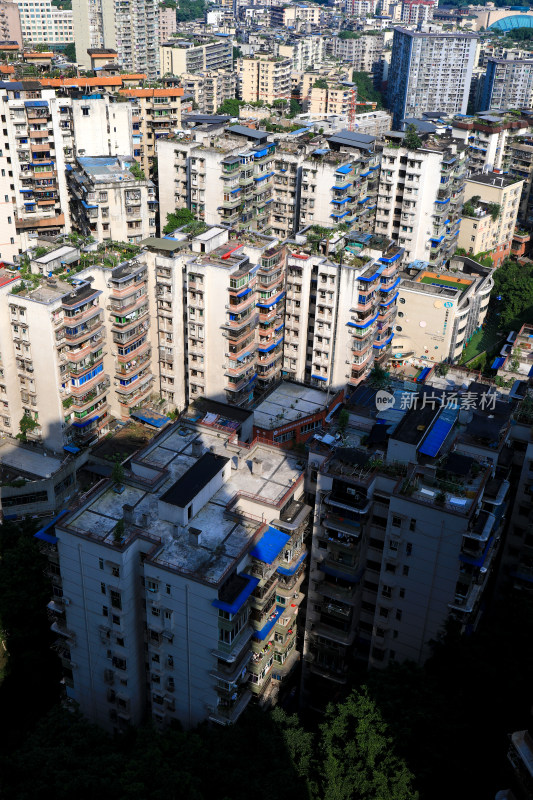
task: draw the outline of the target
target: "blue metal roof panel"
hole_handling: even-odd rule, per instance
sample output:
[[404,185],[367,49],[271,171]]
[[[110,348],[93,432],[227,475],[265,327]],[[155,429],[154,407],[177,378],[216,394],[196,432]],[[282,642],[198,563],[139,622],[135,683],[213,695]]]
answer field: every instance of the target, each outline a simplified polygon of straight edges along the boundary
[[276,559],[280,552],[289,540],[291,536],[269,525],[269,527],[251,551],[250,556],[270,565]]

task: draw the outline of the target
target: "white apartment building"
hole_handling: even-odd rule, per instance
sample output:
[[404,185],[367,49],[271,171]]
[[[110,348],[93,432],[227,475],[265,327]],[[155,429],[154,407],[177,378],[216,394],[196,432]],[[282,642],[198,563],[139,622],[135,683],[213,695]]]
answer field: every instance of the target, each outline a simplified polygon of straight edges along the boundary
[[492,109],[530,108],[533,102],[533,59],[510,60],[489,58],[487,61],[485,78],[481,92],[480,110],[485,111]]
[[472,73],[474,65],[478,37],[475,33],[419,32],[396,26],[394,30],[391,61],[388,79],[388,106],[393,115],[394,128],[398,130],[403,119],[420,116],[424,111],[437,111],[452,115],[457,113],[466,114]]
[[[315,707],[324,707],[337,685],[346,684],[348,669],[358,661],[377,668],[408,660],[422,664],[432,652],[430,642],[437,637],[448,619],[454,619],[462,629],[476,629],[498,552],[509,491],[509,465],[512,404],[494,398],[494,410],[477,406],[468,411],[436,403],[422,407],[422,395],[416,395],[418,406],[402,412],[394,432],[368,448],[329,446],[320,441],[314,442],[310,451],[308,491],[317,486],[304,651],[304,696]],[[370,439],[375,422],[387,418],[365,403],[369,387],[363,387],[352,396],[346,437],[351,443],[364,436]],[[468,387],[475,393],[479,385]]]
[[52,5],[51,0],[16,0],[19,10],[23,41],[29,44],[67,44],[74,41],[73,17],[73,10],[59,10],[56,6]]
[[132,461],[119,502],[111,484],[107,484],[55,525],[55,541],[48,542],[54,596],[50,607],[56,618],[52,626],[63,662],[67,694],[90,720],[112,731],[139,724],[147,713],[161,727],[177,719],[187,730],[208,719],[223,725],[235,722],[253,696],[262,705],[274,704],[297,661],[298,609],[305,595],[299,590],[304,577],[304,528],[311,509],[303,503],[303,473],[297,458],[276,446],[238,443],[236,435],[205,424],[180,421]]
[[81,280],[76,287],[55,276],[13,280],[14,272],[0,287],[1,321],[1,351],[4,385],[2,392],[3,412],[0,421],[1,430],[12,437],[18,434],[20,421],[24,415],[33,419],[35,428],[27,433],[28,439],[44,442],[52,450],[62,451],[64,445],[71,442],[80,446],[106,432],[108,423],[107,397],[109,381],[102,364],[104,341],[103,311],[99,304],[100,292]]
[[220,70],[233,72],[233,40],[229,37],[211,39],[209,36],[205,43],[197,44],[193,40],[183,39],[173,39],[169,42],[162,42],[160,49],[161,74],[167,74],[179,76],[189,73],[197,73]]
[[159,6],[159,42],[165,42],[176,33],[178,28],[177,25],[176,10],[172,8],[167,8],[163,6]]
[[17,3],[12,0],[3,0],[0,3],[0,37],[3,42],[16,42],[21,47],[23,43],[21,24],[20,13]]
[[451,363],[458,362],[469,339],[484,323],[494,283],[490,269],[483,267],[472,261],[455,257],[451,264],[453,271],[434,271],[416,263],[410,264],[402,274],[402,279],[399,289],[397,321],[391,357],[396,364],[400,365],[412,358],[437,363],[444,361]]
[[246,102],[253,102],[262,101],[267,104],[272,105],[276,99],[290,99],[291,93],[291,73],[293,69],[291,58],[285,58],[281,56],[275,57],[265,53],[259,53],[253,58],[244,58],[239,60],[238,67],[240,82],[240,98]]
[[288,44],[279,45],[278,51],[278,55],[284,58],[292,59],[293,70],[298,71],[304,71],[310,68],[313,69],[322,64],[325,58],[325,43],[323,35],[314,35],[300,38]]
[[75,167],[69,166],[67,173],[69,189],[71,218],[73,226],[85,235],[92,235],[100,242],[107,240],[138,243],[156,233],[156,221],[155,217],[157,204],[154,184],[145,178],[137,177],[129,170],[134,162],[133,156],[96,156],[77,158]]
[[433,18],[433,13],[438,4],[438,0],[402,0],[401,9],[401,22],[405,25],[412,25],[421,26],[430,22]]
[[466,175],[466,148],[460,141],[442,137],[425,138],[418,149],[412,150],[397,145],[398,140],[394,134],[390,134],[382,152],[376,220],[376,234],[381,232],[397,241],[405,248],[407,261],[421,260],[440,268],[455,250],[460,221]]
[[385,363],[390,356],[399,286],[398,268],[404,252],[390,241],[374,242],[380,249],[374,249],[372,237],[363,235],[363,240],[370,240],[366,248],[354,240],[347,244],[341,234],[321,240],[312,227],[294,236],[294,241],[288,242],[284,370],[292,379],[319,388],[336,391],[347,386],[356,386],[367,377],[374,363]]
[[217,110],[226,99],[236,98],[237,78],[235,72],[215,71],[196,74],[182,74],[180,82],[186,95],[192,95],[198,111],[204,114],[216,114]]
[[384,34],[372,35],[362,33],[358,38],[352,38],[346,39],[334,37],[332,41],[332,54],[333,56],[351,64],[354,70],[372,73],[380,61],[384,48]]
[[146,73],[152,80],[160,74],[159,63],[159,30],[158,4],[153,0],[73,0],[72,9],[77,59],[80,66],[90,69],[91,65],[88,50],[107,48],[116,49],[118,56],[118,62],[123,70],[136,73]]
[[378,0],[345,0],[345,13],[360,18],[368,15],[372,16],[376,14]]

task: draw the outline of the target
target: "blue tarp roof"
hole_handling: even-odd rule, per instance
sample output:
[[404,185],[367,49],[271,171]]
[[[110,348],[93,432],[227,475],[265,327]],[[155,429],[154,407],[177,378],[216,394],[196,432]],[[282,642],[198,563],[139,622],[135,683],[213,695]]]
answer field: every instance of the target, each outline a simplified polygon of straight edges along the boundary
[[64,509],[55,517],[50,521],[42,528],[34,534],[34,537],[52,544],[57,544],[57,537],[47,532],[54,527],[58,520],[60,519],[68,513],[68,509]]
[[212,603],[212,606],[232,614],[237,613],[257,586],[260,579],[243,573],[239,576],[245,578],[248,582],[247,584],[232,603],[227,603],[216,598]]
[[494,361],[491,367],[491,369],[498,369],[503,365],[505,361],[505,357],[499,357],[494,360]]
[[363,329],[370,326],[377,319],[379,315],[379,311],[374,317],[367,320],[363,323],[357,323],[349,321],[347,324],[349,327],[353,327],[361,329]]
[[24,103],[25,107],[42,107],[47,108],[49,103],[45,100],[25,100]]
[[438,418],[433,425],[419,450],[419,453],[433,457],[437,455],[445,440],[452,428],[458,415],[458,408],[445,407],[441,412]]
[[387,299],[386,301],[382,301],[380,302],[380,306],[386,307],[392,303],[398,297],[399,293],[400,292],[396,292],[392,297]]
[[425,367],[415,381],[419,383],[423,382],[432,369],[432,367]]
[[351,170],[353,165],[349,164],[338,168],[335,172],[343,174],[348,174]]
[[390,334],[390,335],[387,339],[382,342],[378,344],[373,344],[373,348],[376,349],[381,349],[387,345],[392,339],[394,336],[394,332]]
[[75,445],[65,445],[63,448],[64,451],[74,454],[80,452],[80,448],[73,446]]
[[321,381],[327,381],[327,377],[325,377],[317,375],[312,374],[311,376],[313,379],[317,379]]
[[307,556],[307,550],[299,558],[294,566],[290,568],[288,567],[278,566],[276,573],[286,576],[290,576],[294,575]]
[[272,350],[283,341],[283,338],[278,341],[273,343],[272,344],[265,348],[260,346],[258,346],[258,352],[264,353],[268,353]]
[[273,618],[268,621],[263,628],[259,630],[254,632],[253,637],[255,639],[262,641],[268,636],[271,631],[284,610],[285,607],[277,606]]
[[251,551],[250,556],[268,564],[272,564],[291,537],[289,535],[271,526],[267,530]]
[[168,422],[170,422],[170,418],[148,409],[140,409],[139,411],[131,413],[131,416],[140,421],[151,425],[157,428],[161,428]]
[[397,287],[400,284],[401,280],[399,277],[394,283],[389,286],[386,286],[380,285],[379,290],[382,292],[387,293],[391,291]]
[[280,300],[285,296],[285,292],[283,292],[273,300],[270,302],[258,302],[257,301],[256,306],[262,308],[269,308],[279,301]]

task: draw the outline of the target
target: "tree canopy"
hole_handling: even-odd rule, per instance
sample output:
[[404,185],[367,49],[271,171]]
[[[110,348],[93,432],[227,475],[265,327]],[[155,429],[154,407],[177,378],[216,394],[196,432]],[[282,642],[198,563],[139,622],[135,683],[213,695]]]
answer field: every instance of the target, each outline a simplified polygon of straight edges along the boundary
[[176,17],[178,22],[184,22],[193,20],[203,18],[206,10],[207,4],[202,0],[180,0],[178,8],[176,12]]
[[352,80],[357,85],[357,98],[358,102],[376,102],[378,110],[384,108],[384,102],[382,94],[375,88],[371,77],[365,72],[353,71]]
[[[498,314],[498,323],[500,328],[508,330],[519,327],[524,323],[533,322],[533,264],[520,264],[510,259],[506,259],[500,268],[493,272],[494,288],[491,294],[490,313]],[[497,300],[498,296],[505,300]]]
[[173,212],[167,214],[167,220],[162,233],[167,234],[171,233],[176,229],[189,223],[193,222],[195,218],[192,212],[186,208],[180,208],[182,209],[177,209]]
[[245,105],[244,101],[234,98],[227,98],[219,107],[217,110],[218,114],[228,115],[234,117],[239,117],[239,109],[241,105]]

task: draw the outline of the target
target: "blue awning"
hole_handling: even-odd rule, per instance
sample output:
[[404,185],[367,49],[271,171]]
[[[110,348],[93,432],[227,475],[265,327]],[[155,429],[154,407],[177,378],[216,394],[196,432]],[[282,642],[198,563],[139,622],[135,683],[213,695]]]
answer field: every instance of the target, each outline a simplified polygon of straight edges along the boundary
[[275,299],[270,302],[258,302],[257,301],[256,306],[262,308],[269,308],[279,301],[285,296],[285,292],[280,293]]
[[443,241],[444,237],[444,235],[443,235],[439,237],[430,237],[430,241],[440,243]]
[[337,204],[341,205],[345,203],[350,201],[350,198],[348,197],[341,199],[333,199],[332,202]]
[[373,344],[373,348],[376,349],[381,349],[387,345],[392,339],[394,336],[394,331],[386,340],[379,344]]
[[431,367],[425,367],[420,374],[416,379],[417,384],[418,383],[422,383],[430,372],[431,372],[433,368]]
[[274,175],[274,172],[270,172],[259,176],[254,177],[255,182],[259,182],[268,178]]
[[400,278],[396,278],[398,279],[392,284],[388,287],[386,287],[382,285],[378,289],[382,292],[387,293],[393,290],[400,284],[401,280]]
[[277,346],[283,342],[283,338],[282,338],[278,341],[273,343],[267,347],[263,349],[259,344],[258,348],[258,352],[263,353],[267,353],[271,351]]
[[79,428],[83,428],[90,424],[91,423],[96,421],[101,417],[97,416],[91,417],[89,419],[85,420],[82,422],[78,422],[76,421],[72,423],[74,427]]
[[331,187],[333,190],[342,191],[346,190],[354,184],[350,183],[352,182],[348,183],[343,186],[339,186],[333,185],[335,186]]
[[335,172],[342,174],[347,174],[352,171],[352,166],[353,165],[349,164],[338,168]]
[[266,147],[262,149],[254,152],[254,158],[258,158],[263,157],[263,156],[268,154],[269,150],[269,147]]
[[368,320],[363,323],[357,323],[351,322],[351,321],[347,323],[349,327],[353,327],[361,329],[368,327],[378,318],[379,314],[379,313],[372,318]]
[[244,360],[246,358],[254,354],[255,350],[251,350],[240,356],[238,356],[236,360],[239,362]]
[[84,208],[89,209],[98,208],[98,205],[93,204],[89,204],[84,200],[82,200],[82,206],[83,204]]
[[490,548],[494,537],[492,535],[488,540],[484,549],[481,555],[476,558],[471,556],[466,555],[461,553],[459,556],[460,561],[467,564],[477,567],[482,567],[485,560],[488,552]]
[[362,574],[354,575],[350,573],[341,571],[343,570],[333,568],[324,562],[319,563],[319,569],[326,574],[332,577],[340,579],[345,580],[351,583],[357,583],[361,580]]
[[350,213],[350,211],[346,211],[341,214],[333,213],[329,216],[334,217],[335,217],[339,219],[342,218]]
[[250,556],[268,564],[272,564],[273,562],[290,539],[290,535],[281,531],[276,528],[270,526],[251,551]]
[[236,295],[238,298],[242,297],[251,292],[251,288],[247,287]]
[[262,641],[267,637],[284,611],[284,607],[280,606],[277,606],[273,618],[268,621],[260,630],[254,632],[253,637],[255,639]]
[[63,450],[69,453],[74,454],[80,452],[80,448],[77,447],[73,445],[64,445]]
[[161,428],[169,422],[171,421],[169,417],[147,410],[142,409],[137,412],[132,412],[131,417],[157,428]]
[[24,103],[25,107],[37,107],[48,108],[48,102],[45,100],[25,100]]
[[367,195],[366,197],[359,200],[358,199],[358,204],[364,204],[369,198]]
[[237,187],[236,189],[231,190],[231,192],[229,193],[233,194],[237,193],[241,191],[241,187]]
[[322,381],[327,381],[327,377],[320,376],[312,374],[311,373],[311,377],[314,379],[316,379]]
[[383,265],[379,266],[375,273],[371,274],[373,275],[367,277],[363,276],[359,276],[358,281],[370,282],[374,280],[378,277],[379,277],[382,272],[385,268],[385,267],[386,266]]
[[396,254],[390,257],[382,256],[378,259],[381,263],[388,264],[393,263],[399,259],[404,252],[404,248],[401,248]]
[[294,575],[307,556],[307,550],[299,558],[296,563],[293,567],[287,567],[279,566],[276,571],[279,574],[285,576],[290,576]]
[[243,573],[238,576],[245,578],[248,582],[232,603],[228,603],[222,600],[216,599],[212,602],[212,606],[232,614],[237,614],[257,586],[260,579]]
[[399,294],[399,292],[396,292],[393,296],[385,301],[381,302],[380,301],[380,306],[385,307],[387,307],[392,304]]
[[69,512],[68,509],[64,509],[55,517],[50,521],[42,528],[34,534],[34,537],[52,544],[57,544],[57,537],[47,532],[54,527],[58,520],[65,516]]
[[446,204],[450,202],[450,198],[448,198],[444,200],[436,200],[435,202],[440,205],[442,205]]
[[505,357],[499,357],[494,360],[494,361],[491,367],[491,369],[498,369],[503,365],[505,361]]

